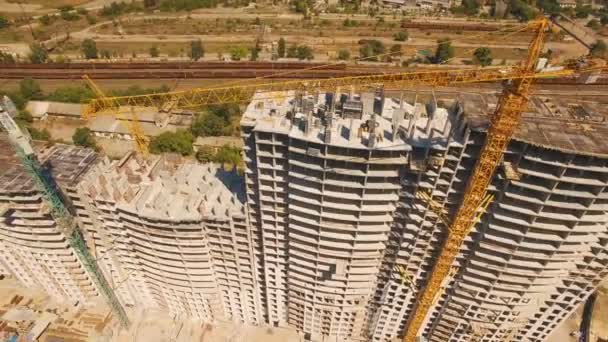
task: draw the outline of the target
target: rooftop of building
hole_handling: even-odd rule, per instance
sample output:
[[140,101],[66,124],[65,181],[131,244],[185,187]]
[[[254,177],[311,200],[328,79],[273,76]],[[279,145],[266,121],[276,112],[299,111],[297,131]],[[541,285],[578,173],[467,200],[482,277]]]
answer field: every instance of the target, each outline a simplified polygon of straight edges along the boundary
[[106,161],[100,164],[96,170],[88,175],[83,187],[95,199],[113,202],[121,209],[139,216],[155,220],[196,221],[205,218],[227,219],[232,216],[244,214],[244,198],[243,179],[233,170],[227,171],[217,164],[202,164],[174,155],[152,156],[146,160],[135,154],[129,154],[119,161]]
[[[534,145],[570,153],[600,156],[608,156],[608,107],[603,103],[567,97],[537,95],[531,98],[528,108],[523,114],[523,118],[513,138]],[[459,95],[457,99],[463,105],[465,115],[472,129],[485,130],[489,126],[488,115],[495,112],[498,96],[489,94],[474,94],[468,93]]]
[[[58,144],[52,145],[45,142],[34,142],[34,148],[38,155],[40,161],[46,168],[57,182],[68,187],[74,186],[91,167],[97,163],[98,159],[98,154],[90,149],[70,145]],[[8,138],[5,134],[0,134],[0,146],[8,147],[0,149],[0,191],[17,193],[20,192],[28,192],[36,190],[36,186],[31,176],[29,175],[14,151],[11,147]]]
[[83,108],[83,104],[78,104],[58,102],[48,101],[28,101],[26,108],[34,118],[39,119],[43,118],[46,115],[56,115],[72,117],[76,118],[80,118]]
[[436,102],[432,100],[426,103],[415,102],[411,104],[400,98],[383,98],[372,93],[354,94],[342,94],[335,96],[331,93],[323,93],[295,98],[295,92],[288,92],[282,95],[270,95],[257,92],[243,115],[241,125],[254,126],[254,130],[262,132],[282,132],[292,137],[312,142],[350,148],[364,149],[371,148],[394,150],[409,150],[413,144],[431,145],[442,142],[450,132],[451,126],[447,109],[438,107]]
[[[437,94],[432,93],[424,95],[414,91],[404,91],[385,98],[374,93],[351,94],[340,94],[340,100],[332,99],[333,94],[305,95],[301,99],[293,92],[278,94],[256,94],[243,115],[242,124],[246,126],[254,126],[254,130],[264,132],[282,132],[293,137],[319,143],[356,148],[409,149],[409,146],[441,144],[445,143],[455,122],[454,102],[458,102],[464,110],[464,118],[470,130],[487,131],[490,116],[495,110],[498,99],[497,95],[485,93]],[[514,137],[518,140],[535,145],[571,153],[600,156],[608,156],[608,145],[605,140],[608,135],[608,107],[603,103],[572,97],[542,96],[533,96]],[[375,143],[370,145],[371,125],[370,119],[374,121]],[[329,138],[324,134],[330,132]],[[330,118],[328,111],[333,113]]]

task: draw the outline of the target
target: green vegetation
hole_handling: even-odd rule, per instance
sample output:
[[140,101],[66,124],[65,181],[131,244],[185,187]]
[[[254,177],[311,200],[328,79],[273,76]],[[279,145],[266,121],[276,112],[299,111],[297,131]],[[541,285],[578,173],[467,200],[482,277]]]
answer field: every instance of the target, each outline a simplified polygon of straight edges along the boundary
[[202,146],[196,154],[196,158],[201,162],[208,162],[225,163],[240,166],[243,162],[241,151],[240,149],[226,144],[220,147],[217,151],[211,146]]
[[165,132],[157,136],[152,138],[149,144],[150,150],[153,153],[173,152],[183,155],[188,155],[192,154],[194,137],[190,131],[182,129],[179,129],[174,132]]
[[521,21],[528,21],[532,19],[536,16],[536,10],[528,4],[522,0],[511,0],[509,4],[509,10],[512,15],[517,18]]
[[487,66],[492,64],[491,50],[489,48],[485,47],[480,47],[475,50],[473,54],[473,59],[476,64],[483,66]]
[[452,13],[457,14],[462,14],[470,16],[475,16],[479,14],[480,6],[480,4],[476,1],[478,0],[462,0],[462,2],[460,6],[453,7],[450,9]]
[[259,54],[262,49],[261,48],[258,40],[256,40],[255,46],[251,48],[250,49],[250,60],[253,61],[257,61],[259,57]]
[[0,64],[12,64],[16,63],[16,61],[13,55],[9,53],[6,53],[2,51],[0,51]]
[[7,28],[10,24],[9,20],[5,17],[4,16],[0,16],[0,29],[2,29]]
[[349,60],[351,56],[350,51],[346,49],[340,49],[338,53],[338,59],[341,60]]
[[291,58],[297,58],[300,60],[310,60],[314,59],[314,54],[312,48],[306,45],[291,45],[287,50],[286,57]]
[[53,15],[49,16],[47,13],[39,18],[40,23],[46,26],[52,24],[57,18],[57,17]]
[[586,18],[593,12],[593,8],[589,5],[583,5],[579,3],[578,2],[575,8],[575,14],[576,18],[582,18],[580,19]]
[[278,42],[277,53],[280,58],[281,58],[285,57],[286,51],[286,43],[285,39],[281,37]]
[[447,38],[443,38],[438,40],[438,44],[432,62],[436,64],[441,64],[452,58],[454,55],[454,49],[451,44],[451,40]]
[[201,40],[197,39],[198,40],[191,41],[190,45],[191,47],[190,51],[189,56],[193,61],[197,61],[201,58],[204,57],[205,51],[204,47]]
[[306,15],[307,15],[310,10],[312,6],[312,0],[292,0],[291,3],[293,10],[297,13],[302,13]]
[[15,122],[23,129],[28,131],[30,135],[33,140],[45,140],[47,141],[51,139],[50,133],[46,129],[42,130],[39,130],[33,127],[32,128],[33,119],[31,115],[28,111],[24,110],[20,110],[18,114],[15,118]]
[[239,61],[243,58],[247,56],[248,52],[247,48],[243,46],[235,46],[230,48],[230,54],[231,60],[235,61]]
[[214,8],[219,4],[219,0],[163,0],[160,4],[160,9],[163,11],[190,11],[201,8]]
[[24,78],[20,83],[20,93],[23,98],[27,100],[40,100],[44,99],[44,95],[40,86],[37,82],[30,78]]
[[120,2],[113,2],[108,6],[104,5],[103,8],[99,11],[99,15],[104,16],[109,16],[113,17],[117,16],[131,12],[141,11],[142,9],[137,3],[133,2],[128,2],[122,1]]
[[75,21],[80,19],[81,18],[79,14],[75,11],[73,6],[63,6],[59,8],[60,12],[60,16],[63,20],[68,21]]
[[202,137],[211,136],[215,136],[232,135],[235,130],[234,121],[240,116],[240,110],[237,104],[224,104],[222,105],[213,105],[208,107],[202,112],[197,115],[192,124],[191,130],[193,135]]
[[157,46],[152,46],[149,51],[150,57],[154,58],[159,57],[160,53],[160,52]]
[[588,27],[594,30],[598,30],[601,29],[602,25],[599,23],[601,22],[596,19],[592,19],[585,25]]
[[598,40],[598,42],[593,45],[590,50],[590,54],[595,57],[606,57],[606,55],[608,48],[607,44],[602,40]]
[[72,140],[75,145],[85,147],[97,149],[97,145],[93,136],[90,129],[86,127],[78,127],[72,137]]
[[87,87],[77,86],[67,86],[58,88],[49,94],[46,99],[50,101],[62,102],[73,103],[86,103],[95,97],[94,92]]
[[355,20],[352,20],[347,18],[347,19],[344,20],[343,25],[345,27],[355,27],[359,26],[359,22]]
[[409,35],[407,31],[402,31],[395,33],[394,36],[393,35],[395,41],[398,41],[403,42],[408,40]]
[[536,4],[544,13],[551,15],[557,14],[561,12],[561,8],[557,0],[538,0]]
[[601,25],[603,26],[608,25],[608,14],[602,14],[600,20]]
[[83,54],[86,59],[96,59],[99,57],[96,43],[94,40],[87,38],[82,41],[81,46],[81,50]]
[[384,59],[383,56],[378,59],[379,55],[384,55],[386,51],[386,48],[383,43],[378,40],[362,40],[358,42],[364,45],[360,49],[360,57],[358,58],[368,61],[378,61]]
[[39,64],[47,62],[48,58],[48,53],[44,47],[40,44],[38,43],[34,43],[30,45],[30,53],[28,56],[30,62],[35,64]]

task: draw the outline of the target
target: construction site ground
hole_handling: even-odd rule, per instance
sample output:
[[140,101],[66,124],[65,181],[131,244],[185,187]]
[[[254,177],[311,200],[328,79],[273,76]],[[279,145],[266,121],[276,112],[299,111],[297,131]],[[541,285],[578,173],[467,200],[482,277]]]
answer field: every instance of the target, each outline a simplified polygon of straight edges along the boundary
[[[608,280],[605,280],[598,290],[599,295],[597,297],[594,308],[591,327],[591,342],[599,341],[597,338],[608,339]],[[582,304],[579,308],[550,335],[547,341],[552,342],[578,342],[578,338],[571,333],[579,330],[583,308]]]
[[[128,331],[122,330],[112,318],[105,304],[101,302],[87,307],[56,301],[44,293],[43,289],[25,288],[14,279],[6,278],[0,280],[0,341],[8,340],[12,333],[7,331],[12,327],[21,326],[23,336],[30,326],[47,315],[57,316],[40,337],[41,342],[59,341],[80,342],[90,341],[103,342],[252,342],[294,342],[301,341],[301,337],[293,329],[248,326],[227,322],[204,323],[199,320],[183,319],[174,319],[168,316],[166,311],[154,310],[145,310],[138,312],[128,311],[132,322],[131,327]],[[22,296],[18,303],[14,301]],[[22,320],[21,324],[14,320]]]

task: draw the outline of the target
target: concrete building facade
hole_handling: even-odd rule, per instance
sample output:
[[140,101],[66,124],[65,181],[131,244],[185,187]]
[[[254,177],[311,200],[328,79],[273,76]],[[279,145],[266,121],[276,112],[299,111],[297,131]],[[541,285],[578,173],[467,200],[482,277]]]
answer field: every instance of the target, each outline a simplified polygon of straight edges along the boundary
[[[6,136],[0,136],[0,145],[3,149],[0,158],[1,171],[0,176],[0,270],[1,274],[13,276],[26,286],[43,288],[49,295],[75,303],[89,301],[99,294],[80,261],[70,247],[62,228],[58,226],[51,216],[47,205],[33,180],[13,153]],[[54,176],[67,195],[73,192],[81,177],[95,162],[97,156],[91,150],[71,147],[63,145],[49,148],[38,144],[39,159],[54,170]]]
[[[466,96],[442,102],[444,109],[433,96],[424,101],[405,101],[403,97],[392,99],[366,94],[289,94],[284,97],[255,96],[241,120],[247,166],[246,176],[250,221],[259,243],[256,254],[265,266],[259,281],[267,287],[263,290],[268,323],[293,325],[313,340],[349,341],[354,340],[388,341],[402,335],[417,293],[425,283],[448,227],[426,201],[416,196],[423,190],[444,212],[443,218],[450,218],[457,209],[484,140],[489,116],[497,100],[492,96]],[[535,97],[488,191],[495,198],[466,241],[424,326],[423,334],[431,341],[543,341],[607,275],[605,191],[608,150],[599,142],[607,131],[605,110],[597,104]]]
[[[245,177],[216,165],[195,163],[169,154],[145,160],[132,153],[114,162],[86,149],[61,145],[40,149],[41,160],[48,162],[64,193],[70,198],[93,255],[125,307],[163,309],[176,318],[192,317],[204,321],[231,320],[249,324],[294,327],[311,341],[389,341],[402,335],[418,292],[425,284],[448,228],[447,224],[458,208],[485,137],[489,116],[497,101],[492,95],[420,95],[405,93],[388,96],[381,93],[308,93],[256,94],[243,115],[241,129],[244,143]],[[608,111],[599,103],[534,96],[488,190],[495,198],[471,230],[421,331],[429,341],[542,341],[608,276],[608,145],[603,142],[608,132]],[[14,276],[28,286],[40,285],[56,297],[88,301],[98,293],[50,217],[37,191],[9,153],[0,160],[4,166],[0,186],[0,272]]]

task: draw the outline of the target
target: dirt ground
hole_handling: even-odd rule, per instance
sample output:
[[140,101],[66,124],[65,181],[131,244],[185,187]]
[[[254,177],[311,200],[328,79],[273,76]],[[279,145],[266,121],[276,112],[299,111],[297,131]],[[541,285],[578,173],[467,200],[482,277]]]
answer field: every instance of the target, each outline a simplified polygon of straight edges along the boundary
[[[591,332],[591,342],[595,342],[599,338],[608,339],[608,280],[606,280],[598,290],[599,295],[596,300],[592,317]],[[584,303],[580,305],[580,307],[549,336],[547,340],[549,342],[578,342],[576,337],[570,336],[570,333],[580,330],[579,329]]]

